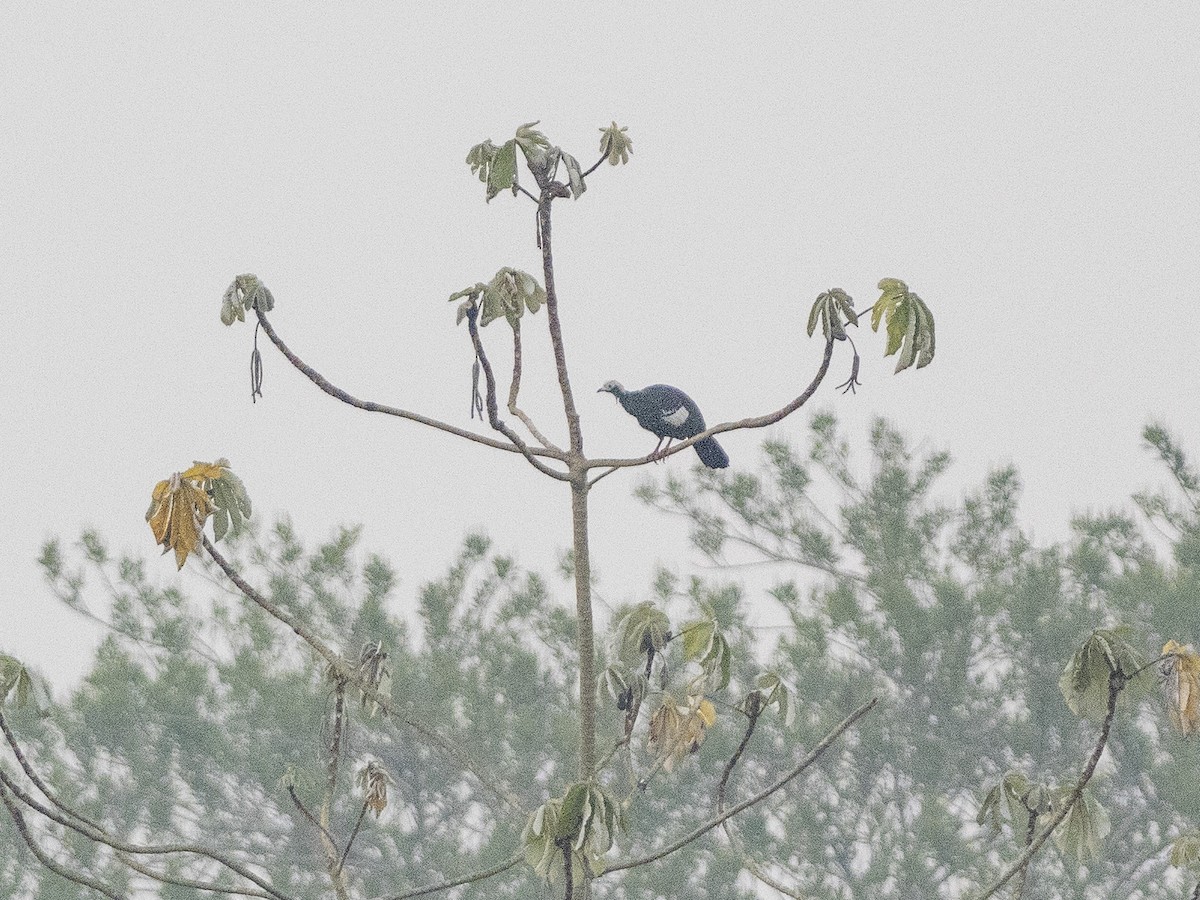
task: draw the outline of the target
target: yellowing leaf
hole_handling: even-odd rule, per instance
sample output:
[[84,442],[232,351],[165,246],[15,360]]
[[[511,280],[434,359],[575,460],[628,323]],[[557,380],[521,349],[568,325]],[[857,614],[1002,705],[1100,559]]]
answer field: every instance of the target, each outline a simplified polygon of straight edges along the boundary
[[1171,654],[1161,663],[1160,667],[1172,725],[1184,736],[1200,731],[1200,657],[1191,646],[1184,646],[1171,639],[1163,648],[1163,654]]
[[167,481],[158,482],[152,493],[152,502],[146,517],[157,542],[167,551],[174,550],[176,557],[177,567],[181,569],[189,553],[193,553],[200,542],[200,535],[204,522],[213,511],[214,507],[206,492],[200,487],[176,473]]

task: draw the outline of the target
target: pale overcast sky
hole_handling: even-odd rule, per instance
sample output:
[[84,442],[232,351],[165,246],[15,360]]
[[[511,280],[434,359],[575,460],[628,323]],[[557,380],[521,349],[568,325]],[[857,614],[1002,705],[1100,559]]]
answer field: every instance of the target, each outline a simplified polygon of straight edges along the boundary
[[[587,165],[596,158],[601,127],[616,119],[635,141],[631,165],[597,171],[583,200],[556,204],[556,261],[568,350],[590,453],[637,455],[654,444],[597,386],[614,377],[633,387],[660,380],[686,388],[712,422],[768,411],[794,396],[811,375],[822,349],[802,331],[816,293],[839,285],[867,305],[881,276],[903,277],[937,315],[938,357],[930,368],[893,377],[878,336],[864,336],[863,389],[854,397],[834,392],[850,363],[843,353],[812,406],[772,432],[802,439],[812,409],[833,409],[860,442],[873,415],[886,415],[922,447],[952,451],[951,492],[977,483],[992,465],[1015,462],[1025,479],[1024,521],[1042,540],[1062,537],[1072,512],[1107,507],[1160,479],[1139,443],[1142,424],[1158,418],[1199,454],[1196,275],[1200,252],[1200,7],[1193,3],[505,4],[7,4],[0,19],[0,293],[7,310],[0,334],[0,648],[44,668],[62,688],[87,668],[98,634],[52,602],[33,560],[47,535],[73,541],[85,524],[149,559],[156,578],[175,579],[171,558],[159,559],[143,516],[153,483],[197,459],[230,458],[265,521],[286,512],[313,542],[341,523],[364,523],[364,548],[386,553],[401,570],[400,603],[445,569],[465,531],[481,526],[525,565],[546,570],[569,541],[567,493],[514,457],[332,402],[265,346],[265,399],[251,405],[247,378],[252,328],[219,324],[219,298],[234,274],[256,272],[275,293],[274,324],[302,357],[350,392],[468,425],[471,349],[445,298],[508,264],[540,273],[531,203],[504,195],[489,204],[463,161],[469,146],[532,120]],[[629,495],[641,473],[610,477],[592,496],[595,562],[608,600],[636,598],[658,562],[692,572],[684,525],[641,508]],[[524,402],[557,437],[564,434],[546,346],[533,343],[545,315],[531,328]],[[761,431],[722,437],[736,469],[757,464]]]

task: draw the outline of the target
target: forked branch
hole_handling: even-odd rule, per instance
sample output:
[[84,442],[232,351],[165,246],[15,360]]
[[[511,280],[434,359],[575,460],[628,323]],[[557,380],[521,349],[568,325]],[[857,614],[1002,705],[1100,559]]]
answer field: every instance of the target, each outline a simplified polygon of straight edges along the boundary
[[533,437],[544,447],[561,452],[560,448],[544,436],[531,419],[517,404],[521,381],[522,371],[522,347],[520,319],[516,318],[512,323],[513,341],[513,368],[507,405],[509,412],[520,420],[525,426]]
[[[515,453],[523,452],[511,443],[475,433],[424,415],[375,402],[358,399],[335,385],[310,366],[305,363],[286,345],[275,331],[263,312],[256,310],[260,324],[268,337],[293,366],[327,394],[351,406],[370,412],[376,412],[409,420],[497,449]],[[559,459],[561,455],[547,448],[529,448],[528,453],[537,456]]]

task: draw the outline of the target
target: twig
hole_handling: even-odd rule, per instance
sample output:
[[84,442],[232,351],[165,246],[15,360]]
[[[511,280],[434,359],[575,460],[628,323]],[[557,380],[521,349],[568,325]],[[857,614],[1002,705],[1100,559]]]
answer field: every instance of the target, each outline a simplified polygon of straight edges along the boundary
[[565,888],[564,889],[564,900],[573,900],[573,871],[572,862],[571,839],[567,838],[559,838],[556,842],[560,849],[563,855]]
[[513,369],[507,405],[509,412],[514,415],[524,424],[531,434],[542,446],[561,452],[560,448],[546,438],[539,430],[528,415],[518,407],[517,402],[521,382],[522,368],[522,348],[520,318],[512,321],[513,343]]
[[[467,313],[468,328],[477,358],[481,365],[484,373],[486,386],[486,406],[489,423],[493,429],[499,431],[512,442],[513,446],[537,469],[544,474],[561,481],[569,480],[569,475],[550,468],[536,458],[535,452],[536,448],[531,448],[508,426],[499,418],[495,379],[490,362],[483,347],[477,324],[478,308],[472,307]],[[555,458],[562,458],[561,450]],[[556,451],[546,451],[552,454]]]
[[[1038,815],[1038,810],[1026,808],[1028,812],[1026,833],[1024,843],[1024,847],[1029,847],[1032,843],[1036,833],[1036,826]],[[1028,866],[1022,868],[1017,878],[1017,882],[1013,894],[1013,900],[1022,900],[1028,875]]]
[[596,170],[608,157],[608,146],[607,142],[605,148],[602,154],[595,164],[581,174],[581,177],[585,178]]
[[1109,676],[1109,693],[1106,713],[1097,742],[1072,791],[1065,802],[1046,826],[993,884],[988,887],[976,900],[987,900],[994,895],[1015,875],[1029,865],[1032,858],[1070,811],[1081,796],[1092,775],[1107,743],[1116,708],[1118,696],[1130,678],[1114,669]]
[[420,887],[396,894],[382,895],[371,900],[404,900],[446,890],[466,884],[478,882],[502,873],[514,867],[524,861],[524,854],[520,853],[505,861],[487,869]]
[[359,831],[369,806],[368,802],[365,799],[354,827],[348,839],[337,866],[339,872],[341,871],[348,856]]
[[123,900],[122,896],[104,884],[83,874],[74,872],[57,862],[43,851],[34,840],[22,813],[4,788],[0,786],[0,799],[7,809],[17,830],[30,850],[43,866],[61,877],[75,883],[92,889],[114,900]]
[[709,437],[729,431],[760,428],[775,424],[793,413],[808,401],[822,382],[828,370],[835,342],[832,338],[827,341],[822,361],[815,376],[802,393],[782,408],[771,413],[716,425],[685,440],[672,444],[669,450],[636,458],[596,458],[586,460],[586,468],[619,468],[645,465],[659,461]]
[[333,837],[327,829],[307,807],[298,796],[293,785],[289,785],[287,789],[290,797],[295,805],[313,827],[319,830],[322,834],[331,844],[335,843]]
[[675,852],[720,825],[728,819],[759,803],[779,790],[810,767],[848,728],[877,705],[879,698],[873,698],[841,722],[794,767],[762,791],[716,816],[659,850],[642,857],[615,863],[604,870],[600,875],[606,875],[612,872],[639,867],[658,860]]
[[[318,372],[293,353],[273,329],[263,312],[255,310],[265,333],[292,365],[327,394],[351,406],[371,412],[376,412],[409,420],[498,449],[516,453],[521,452],[516,446],[500,440],[466,430],[427,416],[371,401],[360,400],[334,385]],[[529,451],[534,455],[557,459],[561,456],[551,449],[533,448]]]

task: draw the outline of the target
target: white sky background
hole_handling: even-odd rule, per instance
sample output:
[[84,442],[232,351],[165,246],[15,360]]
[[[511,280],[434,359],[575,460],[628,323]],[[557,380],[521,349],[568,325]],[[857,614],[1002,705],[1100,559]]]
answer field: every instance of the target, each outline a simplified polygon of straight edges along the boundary
[[[1195,4],[1002,4],[552,5],[509,3],[407,5],[9,4],[0,15],[0,410],[0,648],[43,668],[62,688],[86,670],[99,634],[53,602],[33,561],[44,538],[99,527],[114,549],[156,554],[143,517],[153,483],[197,459],[230,458],[265,521],[286,511],[311,544],[340,524],[365,523],[364,548],[385,553],[401,572],[400,602],[445,570],[466,530],[481,526],[525,565],[548,572],[569,539],[568,494],[516,457],[337,404],[296,373],[264,339],[265,399],[252,406],[247,382],[252,327],[218,322],[220,295],[236,273],[258,273],[278,300],[272,322],[299,355],[349,392],[467,425],[471,348],[445,297],[509,264],[540,274],[531,202],[502,195],[489,204],[463,161],[469,146],[532,120],[587,166],[598,156],[599,128],[616,119],[635,141],[631,165],[597,170],[582,201],[555,204],[556,269],[572,374],[590,454],[643,455],[654,441],[596,387],[613,377],[633,388],[661,380],[687,389],[712,423],[778,408],[810,380],[822,348],[802,333],[815,294],[840,285],[867,306],[881,276],[904,278],[937,315],[938,357],[929,369],[892,376],[880,336],[862,336],[864,388],[854,397],[834,392],[851,363],[844,349],[810,409],[833,409],[861,442],[871,416],[886,415],[925,449],[949,448],[957,461],[945,485],[959,493],[998,463],[1017,463],[1025,482],[1024,521],[1043,540],[1064,536],[1070,513],[1107,507],[1160,480],[1138,436],[1147,419],[1160,419],[1199,455],[1196,272],[1200,251],[1200,10]],[[606,599],[636,598],[658,562],[694,572],[683,523],[646,510],[629,496],[641,473],[611,476],[591,499],[594,557]],[[556,438],[565,435],[541,313],[528,324],[523,403]],[[762,431],[721,436],[736,468],[757,465]],[[483,332],[502,371],[507,329]],[[773,432],[803,439],[809,410]],[[175,578],[169,556],[150,565],[162,580]]]

